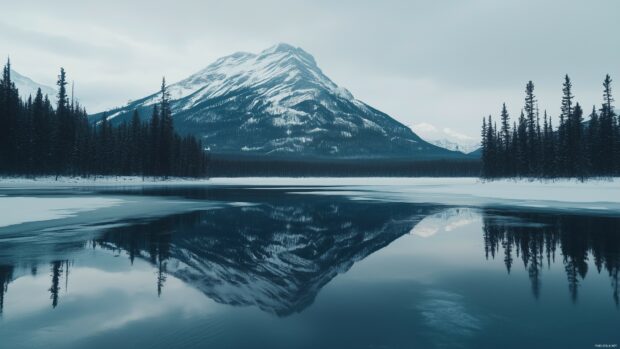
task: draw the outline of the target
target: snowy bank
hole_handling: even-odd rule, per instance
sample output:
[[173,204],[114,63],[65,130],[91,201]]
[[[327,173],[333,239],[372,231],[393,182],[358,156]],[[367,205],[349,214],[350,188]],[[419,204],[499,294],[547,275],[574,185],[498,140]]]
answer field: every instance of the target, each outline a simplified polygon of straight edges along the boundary
[[66,197],[60,198],[38,197],[0,197],[0,227],[8,226],[30,222],[51,220],[63,218],[72,217],[81,212],[92,211],[105,207],[109,207],[119,205],[124,201],[120,199],[96,197]]
[[298,178],[278,177],[193,179],[173,178],[166,180],[136,177],[61,178],[47,177],[34,180],[22,178],[0,178],[0,196],[2,190],[24,189],[117,186],[194,186],[217,187],[228,186],[251,187],[274,187],[287,188],[293,193],[297,187],[308,194],[308,189],[316,188],[315,194],[326,195],[345,195],[357,199],[437,203],[451,205],[484,206],[513,206],[552,209],[572,209],[598,211],[620,212],[620,179],[580,181],[574,180],[536,181],[518,180],[483,181],[477,178],[394,178],[388,177],[352,178],[318,177]]
[[0,177],[0,189],[21,188],[65,187],[114,186],[131,186],[154,185],[166,185],[201,184],[208,183],[209,179],[181,178],[170,178],[166,179],[155,177],[127,176],[103,176],[81,177],[72,177],[62,176],[57,178],[54,176],[46,176],[42,177],[31,178],[21,177]]
[[[313,193],[319,195],[342,195],[357,199],[412,202],[421,203],[437,203],[451,205],[501,207],[515,207],[554,210],[578,210],[608,214],[620,214],[620,179],[581,181],[575,180],[537,181],[515,180],[483,181],[477,178],[215,178],[210,181],[209,185],[272,186],[306,189],[302,193],[308,194],[307,188],[318,188]],[[329,192],[325,190],[325,186],[331,187]]]
[[233,206],[246,205],[242,203],[230,203],[200,200],[194,200],[172,197],[107,195],[103,196],[79,193],[75,195],[49,196],[50,190],[41,190],[42,196],[31,196],[34,191],[24,192],[17,190],[11,190],[12,194],[18,192],[15,196],[3,196],[0,189],[0,235],[37,231],[41,232],[58,227],[73,227],[69,230],[79,229],[84,230],[103,224],[120,224],[125,221],[135,219],[146,219],[199,210],[215,209],[227,206]]

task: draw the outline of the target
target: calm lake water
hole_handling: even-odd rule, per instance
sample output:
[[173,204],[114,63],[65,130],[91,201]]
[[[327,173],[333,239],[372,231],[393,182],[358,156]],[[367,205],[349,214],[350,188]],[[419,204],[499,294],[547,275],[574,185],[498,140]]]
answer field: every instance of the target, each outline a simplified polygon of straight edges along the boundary
[[[470,348],[579,348],[616,347],[620,342],[620,217],[583,215],[578,212],[502,209],[396,202],[326,189],[172,187],[145,189],[104,189],[76,190],[69,195],[126,196],[140,199],[168,197],[219,202],[223,204],[209,209],[108,220],[94,224],[74,223],[55,227],[24,229],[0,228],[0,348]],[[41,197],[59,195],[52,191],[36,193]]]

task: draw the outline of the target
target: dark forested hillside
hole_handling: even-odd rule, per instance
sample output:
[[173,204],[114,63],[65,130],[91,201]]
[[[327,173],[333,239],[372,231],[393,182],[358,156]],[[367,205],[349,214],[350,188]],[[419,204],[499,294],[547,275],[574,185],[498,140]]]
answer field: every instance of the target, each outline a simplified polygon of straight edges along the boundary
[[206,175],[206,155],[200,142],[192,136],[179,136],[174,129],[165,82],[161,86],[160,98],[149,122],[142,122],[136,111],[131,121],[112,126],[105,117],[93,124],[89,123],[85,109],[67,93],[67,79],[63,68],[58,77],[58,94],[55,102],[51,102],[48,96],[43,96],[40,89],[25,101],[20,98],[17,88],[11,78],[10,62],[6,62],[0,82],[0,175],[66,175],[79,176],[102,175],[183,176],[197,177]]
[[499,125],[491,117],[483,118],[482,129],[482,176],[486,178],[513,177],[554,178],[562,177],[569,178],[608,177],[620,175],[620,125],[614,109],[611,84],[612,80],[608,74],[603,81],[603,102],[598,109],[594,105],[586,121],[585,112],[579,103],[575,102],[570,78],[565,75],[558,128],[554,128],[551,118],[544,110],[542,121],[534,91],[534,85],[531,81],[526,84],[525,103],[517,122],[511,124],[505,103],[501,109]]

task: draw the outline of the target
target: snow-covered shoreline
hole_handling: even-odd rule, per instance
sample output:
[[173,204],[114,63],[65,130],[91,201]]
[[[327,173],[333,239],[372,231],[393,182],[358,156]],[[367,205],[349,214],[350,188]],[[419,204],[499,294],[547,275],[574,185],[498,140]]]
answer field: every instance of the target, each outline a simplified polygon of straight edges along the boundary
[[157,177],[125,176],[95,176],[89,177],[44,176],[40,177],[0,177],[0,188],[8,188],[18,186],[47,186],[51,187],[58,186],[66,187],[71,186],[160,185],[240,185],[291,186],[345,186],[370,185],[375,186],[382,185],[425,185],[482,184],[490,186],[506,185],[511,186],[536,186],[551,187],[578,186],[585,187],[620,186],[620,178],[595,178],[583,182],[576,179],[547,179],[543,180],[521,179],[506,179],[489,181],[474,177],[226,177],[204,178],[191,178],[171,177],[166,179]]
[[0,189],[17,188],[60,187],[102,186],[155,185],[201,184],[210,182],[208,179],[184,178],[175,177],[166,179],[155,177],[127,176],[105,176],[75,177],[61,176],[57,178],[54,176],[43,176],[39,177],[0,177]]
[[526,180],[512,180],[484,181],[478,178],[402,178],[380,177],[361,178],[357,177],[311,177],[301,178],[279,177],[263,177],[194,179],[172,178],[165,180],[155,178],[127,177],[72,178],[61,177],[57,180],[53,177],[45,177],[37,179],[17,178],[0,178],[0,196],[12,193],[20,189],[25,190],[98,187],[155,186],[194,186],[217,187],[231,186],[248,187],[276,187],[289,189],[292,194],[299,192],[295,188],[303,189],[305,194],[310,194],[308,189],[317,188],[311,193],[318,195],[342,195],[357,199],[415,202],[424,202],[453,205],[496,207],[511,206],[546,209],[563,209],[604,212],[615,214],[620,211],[620,178],[582,182],[575,180],[534,181]]

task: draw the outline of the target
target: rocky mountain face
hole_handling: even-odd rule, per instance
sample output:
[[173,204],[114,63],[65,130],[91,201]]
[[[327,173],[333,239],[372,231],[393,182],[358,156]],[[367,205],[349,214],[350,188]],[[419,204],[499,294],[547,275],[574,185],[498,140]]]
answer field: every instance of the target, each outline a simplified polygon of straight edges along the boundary
[[[412,158],[442,158],[461,157],[461,153],[447,150],[424,141],[407,127],[385,114],[358,100],[346,89],[335,84],[321,70],[313,57],[302,49],[285,44],[280,44],[256,54],[242,52],[221,58],[204,69],[181,81],[169,86],[175,127],[182,133],[191,133],[201,136],[205,145],[211,152],[221,154],[233,154],[343,158],[374,158],[389,157]],[[153,104],[159,99],[158,94],[153,94],[122,107],[91,116],[94,122],[106,116],[113,124],[129,120],[133,111],[137,109],[143,119],[150,118]]]

